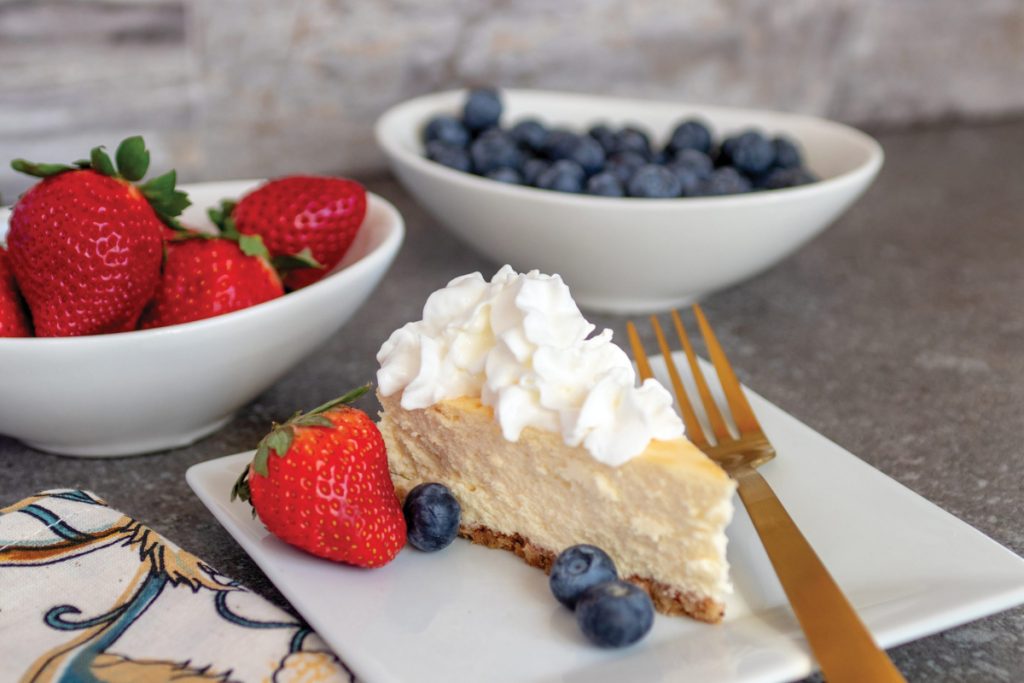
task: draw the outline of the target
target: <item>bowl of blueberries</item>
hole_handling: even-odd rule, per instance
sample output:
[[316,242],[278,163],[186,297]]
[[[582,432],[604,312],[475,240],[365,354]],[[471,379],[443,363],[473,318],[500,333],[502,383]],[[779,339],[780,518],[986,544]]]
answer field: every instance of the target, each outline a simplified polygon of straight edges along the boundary
[[383,114],[376,124],[376,138],[400,181],[441,224],[488,257],[519,269],[561,273],[583,308],[616,313],[655,311],[685,304],[745,280],[777,264],[822,231],[866,190],[882,166],[883,152],[876,140],[850,127],[815,117],[777,112],[553,92],[478,88],[427,95],[400,103]]

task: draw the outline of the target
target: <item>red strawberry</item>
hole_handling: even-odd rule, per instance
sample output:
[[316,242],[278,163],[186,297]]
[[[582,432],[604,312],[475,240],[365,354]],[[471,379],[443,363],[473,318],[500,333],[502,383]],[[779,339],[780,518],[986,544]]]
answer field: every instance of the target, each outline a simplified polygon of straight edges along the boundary
[[13,274],[10,270],[6,251],[0,246],[0,337],[24,337],[31,336],[31,331],[21,298],[18,292]]
[[12,211],[8,241],[11,266],[33,317],[38,336],[72,336],[119,332],[134,329],[142,311],[154,293],[159,281],[163,247],[163,221],[171,222],[189,202],[185,194],[175,190],[174,170],[137,187],[130,182],[142,179],[149,165],[149,155],[140,136],[123,140],[116,153],[117,168],[101,147],[93,149],[90,160],[77,162],[75,167],[55,164],[35,164],[21,160],[12,161],[12,168],[44,179],[22,196]]
[[304,414],[298,413],[282,425],[276,425],[260,443],[253,461],[235,484],[232,495],[249,501],[270,532],[287,542],[317,556],[362,567],[379,567],[391,561],[406,543],[405,520],[389,472],[383,439],[375,424],[364,412],[344,405],[366,392],[368,385]]
[[249,253],[235,241],[196,234],[183,233],[167,242],[167,253],[162,277],[152,302],[142,315],[141,328],[152,328],[194,321],[249,307],[282,296],[284,292],[280,278],[264,257]]
[[[296,269],[285,274],[285,284],[292,289],[304,287],[320,279],[340,262],[351,245],[363,221],[366,211],[366,191],[360,184],[349,179],[308,176],[292,176],[271,181],[244,196],[233,208],[230,215],[239,233],[261,235],[272,256],[280,260],[274,264]],[[322,268],[301,267],[309,264],[288,261],[288,257],[298,254],[310,255]]]

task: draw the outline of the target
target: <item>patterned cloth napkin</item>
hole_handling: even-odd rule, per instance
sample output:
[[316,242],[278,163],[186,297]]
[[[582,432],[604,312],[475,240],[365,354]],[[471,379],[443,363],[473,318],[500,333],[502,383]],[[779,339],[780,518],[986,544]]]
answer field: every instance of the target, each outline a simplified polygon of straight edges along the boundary
[[49,490],[0,510],[0,680],[38,683],[107,681],[113,683],[198,683],[204,681],[235,682],[310,683],[354,681],[354,677],[310,628],[133,519],[113,509],[91,493],[78,490]]

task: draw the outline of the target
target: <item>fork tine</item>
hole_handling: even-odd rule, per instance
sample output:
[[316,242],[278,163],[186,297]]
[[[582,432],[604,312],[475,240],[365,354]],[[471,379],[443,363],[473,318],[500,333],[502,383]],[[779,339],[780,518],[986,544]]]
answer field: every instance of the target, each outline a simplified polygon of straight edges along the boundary
[[666,365],[680,408],[686,430],[686,434],[690,441],[699,446],[707,444],[707,440],[693,407],[687,395],[673,357],[657,317],[652,315],[651,321],[661,353]]
[[729,441],[733,438],[704,377],[678,311],[673,309],[671,314],[676,331],[687,358],[690,369],[700,397],[717,442]]
[[629,321],[627,324],[627,332],[631,346],[637,365],[640,379],[643,380],[653,377],[648,358],[641,342],[636,328],[633,322]]
[[717,372],[724,394],[732,412],[735,423],[741,435],[750,432],[762,432],[761,428],[743,392],[739,382],[717,338],[706,319],[699,305],[694,304],[693,309],[695,314],[711,360]]

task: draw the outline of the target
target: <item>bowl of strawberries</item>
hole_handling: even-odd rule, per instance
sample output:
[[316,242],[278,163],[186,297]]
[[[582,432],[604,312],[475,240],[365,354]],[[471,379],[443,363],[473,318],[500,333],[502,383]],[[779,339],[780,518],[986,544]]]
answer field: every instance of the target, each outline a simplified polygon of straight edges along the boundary
[[392,204],[349,179],[311,176],[206,183],[177,187],[174,171],[145,180],[150,158],[140,137],[124,140],[112,156],[96,147],[88,158],[70,165],[13,161],[13,168],[40,178],[12,207],[0,210],[0,432],[40,450],[77,456],[108,457],[159,451],[190,444],[224,425],[232,415],[334,335],[369,296],[389,268],[404,238],[404,220]]

